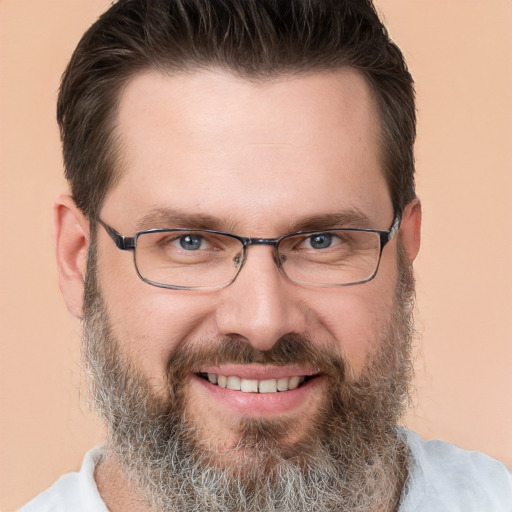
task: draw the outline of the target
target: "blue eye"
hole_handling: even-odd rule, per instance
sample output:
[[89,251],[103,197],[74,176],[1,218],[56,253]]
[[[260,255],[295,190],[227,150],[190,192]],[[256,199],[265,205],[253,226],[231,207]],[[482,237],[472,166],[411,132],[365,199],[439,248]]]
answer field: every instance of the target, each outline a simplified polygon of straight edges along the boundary
[[310,246],[314,249],[323,249],[327,248],[331,246],[333,236],[330,234],[324,233],[322,234],[315,234],[309,238],[309,242]]
[[179,238],[179,243],[181,248],[188,251],[194,251],[200,249],[202,245],[203,237],[199,235],[188,234]]

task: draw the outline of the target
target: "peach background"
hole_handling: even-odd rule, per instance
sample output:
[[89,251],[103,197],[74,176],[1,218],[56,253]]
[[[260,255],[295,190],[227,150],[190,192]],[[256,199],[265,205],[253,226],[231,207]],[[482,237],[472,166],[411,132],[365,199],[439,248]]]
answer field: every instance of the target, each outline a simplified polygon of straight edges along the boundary
[[[395,40],[403,48],[417,83],[419,130],[417,149],[418,191],[424,206],[423,248],[416,267],[418,279],[418,327],[421,335],[415,408],[410,413],[407,424],[428,438],[440,438],[489,453],[512,466],[512,407],[510,402],[512,357],[512,218],[510,200],[512,193],[512,31],[512,3],[508,0],[375,0]],[[80,327],[67,313],[58,289],[50,237],[50,205],[57,194],[65,189],[54,110],[59,77],[81,34],[108,4],[108,0],[0,0],[0,164],[1,168],[0,323],[0,381],[1,403],[0,430],[0,509],[13,509],[52,483],[62,473],[79,468],[83,452],[102,439],[101,428],[79,398],[78,344]]]

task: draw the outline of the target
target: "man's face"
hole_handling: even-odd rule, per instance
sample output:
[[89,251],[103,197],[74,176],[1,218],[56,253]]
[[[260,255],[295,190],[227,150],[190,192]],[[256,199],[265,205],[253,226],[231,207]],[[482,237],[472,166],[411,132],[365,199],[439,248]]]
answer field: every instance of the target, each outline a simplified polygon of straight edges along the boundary
[[[345,69],[329,73],[279,77],[271,81],[249,82],[224,73],[208,71],[168,76],[151,71],[134,77],[121,97],[117,130],[122,158],[120,178],[107,195],[100,217],[125,236],[149,228],[190,227],[221,230],[252,237],[274,237],[310,228],[361,227],[387,230],[393,221],[393,209],[381,166],[376,109],[366,82],[354,71]],[[251,425],[286,426],[275,431],[283,448],[307,444],[325,413],[336,377],[336,367],[323,361],[343,361],[343,380],[357,383],[394,336],[390,333],[395,314],[398,270],[396,239],[385,248],[377,275],[369,283],[341,288],[312,287],[292,283],[277,269],[270,246],[252,246],[240,275],[229,287],[211,291],[182,291],[151,287],[136,276],[132,254],[118,250],[101,227],[97,239],[97,279],[111,338],[116,340],[116,355],[144,380],[153,397],[163,402],[179,388],[182,414],[205,450],[217,455],[217,463],[234,464]],[[221,387],[202,378],[207,373],[258,381],[298,377],[302,383],[297,389],[267,393],[243,392]],[[180,360],[179,382],[169,383],[169,369]],[[298,353],[278,362],[275,353],[292,353],[295,339]],[[251,361],[248,365],[233,353],[238,348]],[[347,219],[343,224],[331,224],[334,216]],[[193,361],[182,354],[194,354],[197,365]]]

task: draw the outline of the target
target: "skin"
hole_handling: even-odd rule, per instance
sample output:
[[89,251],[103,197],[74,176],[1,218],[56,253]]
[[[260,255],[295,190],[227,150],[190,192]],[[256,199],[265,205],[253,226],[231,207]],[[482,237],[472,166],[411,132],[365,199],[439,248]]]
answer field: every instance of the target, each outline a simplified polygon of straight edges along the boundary
[[[257,237],[274,237],[306,228],[311,217],[350,213],[363,214],[368,225],[344,224],[353,227],[389,228],[393,219],[392,203],[380,162],[377,112],[367,83],[356,71],[346,68],[332,72],[277,77],[271,81],[251,82],[214,70],[167,76],[154,71],[139,74],[127,85],[120,102],[117,130],[122,144],[122,175],[107,195],[100,216],[122,234],[130,236],[140,229],[159,227],[189,227],[180,222],[151,215],[156,209],[177,208],[185,217],[214,216],[216,221],[202,227]],[[144,283],[136,274],[131,253],[118,250],[101,227],[98,231],[99,282],[116,338],[122,342],[122,352],[148,379],[155,392],[165,396],[164,373],[175,349],[182,344],[212,342],[226,336],[238,338],[260,350],[269,350],[283,334],[305,335],[320,347],[329,345],[345,356],[355,379],[377,347],[378,334],[389,321],[396,281],[397,236],[385,247],[377,276],[366,284],[343,288],[317,288],[293,284],[277,270],[269,246],[251,247],[244,267],[234,284],[216,291],[176,291],[157,288]],[[241,407],[235,407],[226,394],[215,393],[191,374],[186,399],[192,417],[219,453],[237,443],[237,425],[242,417],[285,417],[298,420],[289,440],[300,437],[302,423],[317,411],[327,384],[320,378],[296,399],[270,404],[277,397],[245,394]],[[66,195],[56,201],[54,231],[61,289],[71,314],[81,317],[83,280],[89,236],[89,224]],[[413,261],[419,249],[421,212],[418,200],[405,209],[400,234],[408,261]],[[101,493],[112,505],[126,485],[114,463],[103,465],[97,475]],[[257,376],[272,375],[273,369],[255,367],[235,370]],[[306,373],[308,368],[289,368],[290,375]]]

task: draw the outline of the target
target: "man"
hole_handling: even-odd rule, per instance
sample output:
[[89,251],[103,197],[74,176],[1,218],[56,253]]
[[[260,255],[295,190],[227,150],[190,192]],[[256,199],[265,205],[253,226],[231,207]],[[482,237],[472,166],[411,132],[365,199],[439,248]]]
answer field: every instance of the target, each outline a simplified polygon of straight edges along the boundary
[[500,462],[441,443],[427,443],[397,426],[407,402],[411,368],[412,306],[414,287],[411,267],[419,249],[421,209],[414,190],[413,146],[415,135],[413,84],[399,50],[389,39],[370,2],[356,1],[120,0],[83,37],[63,78],[58,108],[67,174],[73,197],[62,196],[56,203],[54,228],[61,287],[70,312],[84,321],[83,359],[91,385],[91,400],[108,427],[106,445],[87,454],[80,473],[67,475],[21,510],[324,511],[511,510],[512,479]]

